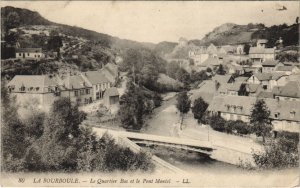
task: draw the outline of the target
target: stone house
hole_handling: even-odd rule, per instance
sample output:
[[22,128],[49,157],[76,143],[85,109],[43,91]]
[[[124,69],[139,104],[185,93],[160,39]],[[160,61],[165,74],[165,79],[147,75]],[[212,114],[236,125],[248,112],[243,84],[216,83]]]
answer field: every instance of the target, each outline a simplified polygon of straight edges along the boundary
[[300,101],[300,81],[289,81],[286,85],[277,87],[274,87],[272,92],[273,92],[275,98],[279,100],[292,101]]
[[275,48],[266,48],[265,44],[267,43],[267,40],[263,39],[261,39],[257,41],[257,43],[256,47],[250,47],[249,54],[249,56],[252,61],[253,62],[257,62],[261,63],[267,60],[274,60],[275,58]]
[[104,92],[111,87],[112,87],[113,84],[114,83],[109,80],[108,79],[102,72],[98,71],[88,71],[82,73],[82,76],[86,77],[86,78],[92,86],[92,99],[93,101],[102,99],[104,95]]
[[68,92],[61,96],[70,98],[71,102],[75,103],[79,105],[82,105],[91,103],[93,100],[92,95],[93,97],[92,88],[93,88],[91,83],[87,80],[88,79],[81,74],[77,75],[69,75],[65,77],[62,81],[62,82],[64,86],[67,90]]

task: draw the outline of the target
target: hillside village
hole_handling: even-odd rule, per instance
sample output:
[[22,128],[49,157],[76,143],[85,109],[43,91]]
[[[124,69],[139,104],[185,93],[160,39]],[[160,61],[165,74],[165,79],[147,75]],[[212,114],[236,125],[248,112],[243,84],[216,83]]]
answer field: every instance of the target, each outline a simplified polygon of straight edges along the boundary
[[[234,157],[223,157],[233,151],[242,151],[250,156],[252,147],[262,149],[265,136],[251,132],[253,110],[257,102],[263,100],[269,112],[268,120],[272,127],[268,134],[269,139],[276,138],[283,134],[291,135],[300,134],[300,64],[299,43],[286,46],[285,37],[279,37],[270,47],[270,41],[262,36],[249,40],[230,41],[230,43],[222,44],[214,42],[221,34],[213,35],[207,35],[204,40],[187,40],[181,37],[178,43],[149,44],[147,45],[136,42],[128,42],[129,46],[125,49],[121,39],[106,39],[93,40],[93,34],[88,37],[72,34],[62,30],[64,26],[48,23],[46,24],[22,24],[7,29],[1,36],[2,65],[1,80],[9,95],[15,99],[20,117],[25,118],[34,110],[51,114],[54,103],[66,97],[72,105],[77,105],[79,109],[87,114],[87,118],[83,122],[91,127],[164,136],[170,136],[174,139],[184,138],[189,139],[207,138],[213,140],[216,148],[228,148],[220,153],[216,153],[212,158],[232,164],[237,165],[242,155],[238,154]],[[188,106],[187,112],[181,111],[177,104],[182,93],[187,96]],[[213,30],[227,33],[223,42],[228,40],[229,30],[233,28],[235,32],[239,32],[236,26],[228,24],[229,28]],[[199,119],[195,114],[195,107],[200,98],[204,109]],[[257,31],[264,26],[258,25],[251,30],[246,26],[243,35],[247,32],[247,36]],[[230,146],[226,145],[231,139],[235,143]],[[218,143],[214,139],[226,141]],[[234,127],[229,127],[235,123],[239,124]],[[248,157],[243,160],[248,161]]]

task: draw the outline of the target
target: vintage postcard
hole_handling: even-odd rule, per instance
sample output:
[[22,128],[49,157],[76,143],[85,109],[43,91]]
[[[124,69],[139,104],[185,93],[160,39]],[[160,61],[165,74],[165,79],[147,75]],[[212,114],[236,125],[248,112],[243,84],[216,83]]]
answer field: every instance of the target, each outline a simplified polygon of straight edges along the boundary
[[1,1],[1,187],[199,187],[299,187],[300,80],[299,31],[299,1]]

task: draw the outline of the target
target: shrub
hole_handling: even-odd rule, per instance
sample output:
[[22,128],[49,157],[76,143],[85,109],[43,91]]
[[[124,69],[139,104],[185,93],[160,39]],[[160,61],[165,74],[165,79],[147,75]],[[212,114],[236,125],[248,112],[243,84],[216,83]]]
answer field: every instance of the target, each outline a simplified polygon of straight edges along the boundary
[[216,115],[214,115],[210,117],[208,121],[210,125],[212,128],[213,129],[217,131],[224,132],[225,130],[225,120],[223,118]]
[[246,123],[239,120],[235,121],[227,121],[225,124],[225,130],[227,133],[231,133],[235,132],[239,134],[244,134],[242,135],[250,134],[250,126]]
[[208,106],[208,104],[200,97],[194,101],[194,104],[192,108],[192,111],[194,115],[194,118],[198,120],[198,122],[201,122],[203,116],[205,115],[205,112]]
[[294,141],[290,139],[285,137],[280,138],[272,141],[266,144],[265,143],[264,150],[266,151],[253,153],[254,162],[255,162],[258,167],[263,169],[274,168],[281,168],[294,167],[299,166],[299,163],[298,148],[293,146],[299,144],[294,142]]

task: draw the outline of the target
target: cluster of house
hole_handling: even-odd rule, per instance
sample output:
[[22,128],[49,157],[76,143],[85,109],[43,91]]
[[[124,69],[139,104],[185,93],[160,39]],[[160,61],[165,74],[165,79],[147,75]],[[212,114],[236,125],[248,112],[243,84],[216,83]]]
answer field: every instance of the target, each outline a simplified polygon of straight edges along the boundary
[[267,48],[265,43],[269,42],[265,39],[260,39],[256,41],[256,46],[254,46],[250,47],[249,51],[249,55],[245,55],[245,45],[243,44],[232,45],[216,46],[213,44],[208,45],[210,46],[194,46],[189,52],[189,58],[193,60],[196,66],[204,66],[208,65],[212,62],[214,62],[214,64],[218,64],[222,63],[224,58],[228,58],[228,55],[231,59],[232,58],[236,57],[236,61],[246,60],[248,59],[253,63],[258,65],[263,62],[267,60],[274,60],[275,58],[275,47],[273,48]]
[[201,96],[209,105],[207,111],[213,114],[217,114],[227,120],[240,120],[245,122],[249,122],[249,119],[253,105],[255,104],[256,100],[261,99],[265,100],[266,104],[271,112],[270,116],[274,127],[274,131],[280,131],[299,132],[300,128],[300,73],[294,73],[289,75],[283,74],[278,74],[273,72],[271,73],[259,73],[255,74],[250,77],[237,77],[235,78],[230,75],[215,75],[211,80],[207,80],[201,83],[198,87],[198,89],[192,90],[191,100],[193,101]]
[[8,91],[14,96],[16,96],[16,101],[20,106],[24,106],[30,101],[34,101],[40,110],[49,111],[50,108],[54,101],[62,97],[66,97],[70,99],[70,101],[79,105],[83,105],[91,103],[95,101],[103,99],[103,104],[108,107],[118,104],[119,98],[118,89],[114,87],[119,75],[117,66],[112,64],[106,64],[102,70],[82,72],[77,74],[71,75],[70,74],[60,77],[57,75],[16,75],[7,85]]
[[216,59],[220,56],[224,55],[225,54],[235,54],[240,55],[244,54],[244,45],[240,44],[241,45],[233,45],[215,46],[214,44],[210,44],[208,47],[204,46],[197,46],[193,47],[193,49],[189,51],[189,58],[194,60],[195,65],[197,65],[201,66],[206,60],[210,58],[214,58]]

